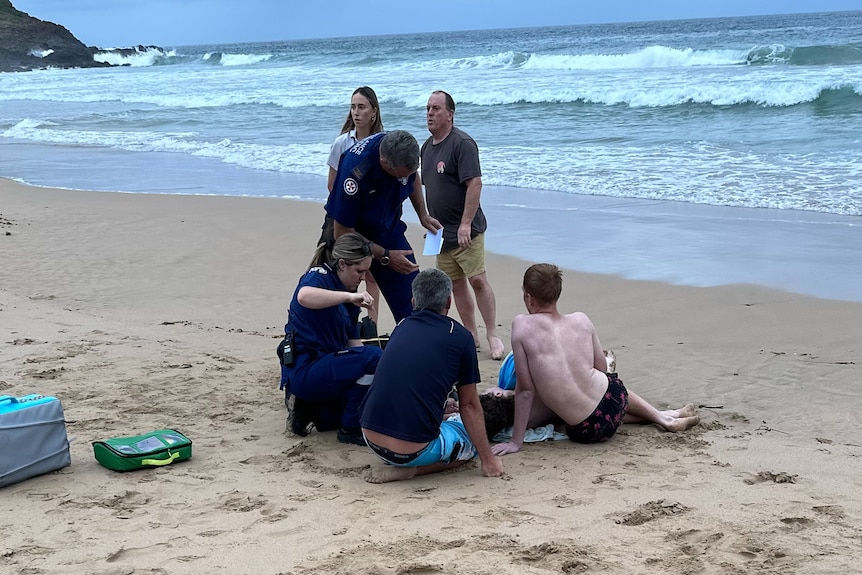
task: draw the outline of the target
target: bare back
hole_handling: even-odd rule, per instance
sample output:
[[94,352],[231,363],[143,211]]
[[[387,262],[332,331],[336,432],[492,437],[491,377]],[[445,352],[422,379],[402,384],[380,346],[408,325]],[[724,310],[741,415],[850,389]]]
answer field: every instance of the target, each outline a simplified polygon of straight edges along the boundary
[[512,341],[519,383],[525,368],[539,399],[558,416],[571,426],[580,423],[594,411],[607,389],[608,380],[603,368],[605,360],[595,328],[585,313],[577,312],[567,315],[544,313],[517,316],[513,322]]

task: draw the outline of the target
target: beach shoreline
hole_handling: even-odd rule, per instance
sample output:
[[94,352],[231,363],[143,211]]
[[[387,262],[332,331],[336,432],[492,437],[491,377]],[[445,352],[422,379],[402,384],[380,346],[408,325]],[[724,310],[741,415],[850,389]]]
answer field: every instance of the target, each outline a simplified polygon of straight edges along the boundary
[[[703,423],[689,432],[668,435],[651,426],[624,426],[609,443],[584,447],[564,441],[532,445],[504,459],[505,478],[483,479],[474,464],[457,471],[384,486],[365,484],[360,473],[376,460],[368,450],[337,443],[331,432],[297,438],[286,430],[275,352],[290,296],[311,255],[322,217],[320,204],[275,198],[88,192],[31,187],[0,179],[0,395],[39,393],[61,398],[72,443],[71,467],[0,489],[0,567],[16,574],[222,573],[303,574],[394,573],[546,573],[600,571],[611,573],[851,572],[860,559],[862,448],[859,379],[862,356],[862,303],[817,298],[753,285],[690,287],[565,269],[561,310],[588,312],[605,346],[616,351],[620,375],[630,388],[659,407],[699,404]],[[195,441],[191,461],[122,475],[97,465],[90,441],[175,426]],[[496,293],[499,330],[508,350],[511,319],[523,310],[519,283],[525,267],[536,260],[489,253],[488,274]],[[483,348],[479,356],[483,385],[494,384],[499,366]],[[422,230],[412,224],[407,235],[415,249],[421,246]],[[504,219],[493,220],[488,240],[508,227]],[[394,328],[390,313],[381,311],[381,332]],[[421,267],[433,266],[433,258],[418,257]]]
[[[636,279],[699,287],[748,284],[829,299],[862,302],[862,218],[823,212],[708,205],[671,201],[574,194],[503,186],[485,185],[481,201],[491,229],[485,245],[491,251],[531,262],[540,256],[564,268]],[[277,199],[321,205],[326,200],[325,177],[308,174],[276,173],[225,165],[211,159],[187,159],[166,154],[125,156],[111,173],[100,172],[98,179],[106,192],[222,197],[243,197],[268,201]],[[52,188],[56,179],[39,175],[37,145],[3,145],[4,151],[14,151],[16,181],[35,182],[35,186]],[[69,189],[82,191],[95,182],[87,173],[72,171]],[[404,220],[414,225],[419,222],[410,206],[404,208]],[[81,149],[66,161],[77,164],[76,156],[91,152]],[[151,173],[153,164],[160,166],[158,174]]]

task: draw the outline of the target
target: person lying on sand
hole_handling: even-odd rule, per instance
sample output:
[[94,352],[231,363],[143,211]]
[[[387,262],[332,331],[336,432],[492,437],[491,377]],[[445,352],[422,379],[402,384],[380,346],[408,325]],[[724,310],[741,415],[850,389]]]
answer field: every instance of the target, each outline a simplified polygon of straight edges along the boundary
[[531,266],[525,273],[522,287],[524,302],[528,313],[514,317],[511,336],[517,382],[512,440],[492,446],[493,454],[503,455],[520,451],[526,429],[560,420],[565,423],[566,433],[573,442],[594,443],[609,440],[622,423],[655,423],[669,431],[682,431],[700,423],[692,404],[678,410],[660,411],[634,393],[628,391],[615,372],[607,373],[608,363],[595,328],[586,314],[579,312],[565,315],[558,313],[557,302],[562,290],[562,273],[556,265],[543,263]]

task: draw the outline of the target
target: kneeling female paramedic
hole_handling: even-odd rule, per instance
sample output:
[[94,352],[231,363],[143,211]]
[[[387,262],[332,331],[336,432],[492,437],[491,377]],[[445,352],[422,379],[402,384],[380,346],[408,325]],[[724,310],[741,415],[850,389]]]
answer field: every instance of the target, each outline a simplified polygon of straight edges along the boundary
[[338,428],[337,440],[341,442],[365,445],[359,424],[359,406],[367,390],[382,352],[378,347],[364,346],[359,338],[359,316],[361,308],[371,308],[375,301],[366,291],[357,291],[372,262],[372,243],[358,233],[346,233],[329,244],[320,244],[308,269],[299,282],[290,304],[286,334],[293,336],[292,350],[293,359],[282,360],[282,388],[295,397],[291,425],[294,433],[305,436],[314,424],[320,432]]

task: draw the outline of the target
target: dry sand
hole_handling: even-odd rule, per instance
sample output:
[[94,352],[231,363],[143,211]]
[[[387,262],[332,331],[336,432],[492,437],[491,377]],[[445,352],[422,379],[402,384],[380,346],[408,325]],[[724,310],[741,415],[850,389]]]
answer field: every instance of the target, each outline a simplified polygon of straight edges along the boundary
[[[749,286],[689,288],[566,271],[561,309],[586,311],[597,325],[604,347],[616,350],[621,378],[633,390],[660,407],[697,403],[704,423],[685,433],[669,434],[651,426],[624,426],[611,442],[589,447],[562,441],[529,445],[504,459],[504,479],[484,479],[474,463],[449,473],[384,486],[364,483],[360,472],[376,460],[368,450],[336,443],[333,432],[299,438],[286,431],[275,349],[295,282],[305,268],[321,219],[321,206],[274,199],[117,194],[31,188],[0,179],[0,395],[47,394],[62,399],[72,445],[71,467],[0,489],[0,574],[289,574],[796,573],[857,573],[862,559],[862,440],[860,436],[862,304],[823,300]],[[102,468],[93,457],[91,441],[166,427],[178,428],[194,440],[194,458],[176,465],[122,474]],[[522,311],[519,279],[529,262],[489,254],[488,269],[497,296],[498,321],[507,346],[511,318]],[[485,384],[495,383],[498,365],[485,350],[479,356]],[[382,332],[393,327],[387,310],[381,314]],[[421,230],[411,228],[410,241],[421,246]]]

